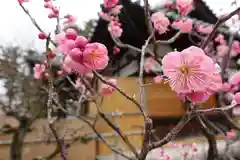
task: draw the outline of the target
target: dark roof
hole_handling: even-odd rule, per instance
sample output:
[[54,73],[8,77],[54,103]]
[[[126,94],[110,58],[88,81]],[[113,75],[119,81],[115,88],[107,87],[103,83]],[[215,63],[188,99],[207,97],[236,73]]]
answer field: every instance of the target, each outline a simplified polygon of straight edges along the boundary
[[[143,45],[148,37],[147,27],[145,23],[144,8],[137,3],[133,3],[129,0],[122,0],[123,9],[120,15],[119,14],[120,21],[123,25],[122,24],[123,29],[123,33],[120,39],[123,43],[132,45],[139,48]],[[128,56],[129,63],[130,61],[141,58],[139,56],[135,57],[131,55],[124,55],[127,49],[121,49],[121,52],[119,54],[115,55],[112,54],[115,45],[111,38],[107,28],[108,22],[100,18],[98,21],[92,36],[91,39],[92,42],[98,42],[102,43],[106,45],[109,51],[110,60],[110,64],[109,68],[116,68],[112,66],[117,65],[122,60],[123,56]],[[194,0],[195,6],[195,10],[192,11],[189,16],[202,21],[213,24],[217,22],[217,17],[208,7],[202,0]],[[176,48],[179,50],[181,50],[190,46],[193,45],[189,39],[187,34],[182,34],[175,42],[170,45],[173,49]],[[156,33],[157,39],[168,39],[176,34],[176,30],[171,30],[166,33],[168,34],[158,35]],[[119,70],[115,70],[116,73]],[[155,11],[151,11],[152,13]],[[115,71],[110,71],[113,72]]]

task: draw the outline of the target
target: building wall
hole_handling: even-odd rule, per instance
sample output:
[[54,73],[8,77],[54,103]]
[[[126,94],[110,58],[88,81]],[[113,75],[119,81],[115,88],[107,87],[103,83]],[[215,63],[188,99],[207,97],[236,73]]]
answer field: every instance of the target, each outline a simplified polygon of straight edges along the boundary
[[[34,143],[30,144],[24,144],[23,155],[23,160],[34,160],[32,159],[41,156],[47,156],[54,152],[56,145],[55,143],[48,144],[44,143]],[[74,145],[72,145],[72,147],[68,149],[68,158],[71,160],[80,160],[78,159],[85,160],[95,160],[95,142],[91,142],[86,145],[80,144],[78,143]],[[9,145],[0,145],[0,160],[8,160],[9,158]],[[59,160],[61,159],[59,154],[52,160]]]
[[[91,131],[82,121],[76,119],[72,120],[62,120],[56,123],[55,127],[60,137],[65,137],[65,144],[73,144],[69,147],[68,152],[69,159],[74,160],[79,160],[79,157],[81,157],[81,160],[94,160],[96,155],[96,142],[97,141],[93,140],[85,144],[79,141],[81,140],[74,141],[72,140],[80,136],[84,136],[88,135]],[[32,131],[27,134],[24,140],[23,159],[26,160],[31,160],[39,156],[47,156],[54,152],[56,148],[55,138],[54,138],[49,129],[47,120],[41,119],[33,124],[31,128]],[[6,135],[0,135],[0,160],[5,160],[9,159],[9,151],[11,140],[12,134]],[[60,160],[59,154],[53,160]],[[84,129],[80,129],[83,125]]]

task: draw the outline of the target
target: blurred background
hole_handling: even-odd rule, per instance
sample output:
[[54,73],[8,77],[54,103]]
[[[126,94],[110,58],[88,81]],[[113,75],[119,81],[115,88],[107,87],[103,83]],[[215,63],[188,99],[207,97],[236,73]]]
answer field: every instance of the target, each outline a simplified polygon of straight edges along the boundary
[[[38,63],[42,63],[45,50],[45,42],[38,39],[39,32],[19,5],[17,0],[6,0],[0,4],[0,106],[0,160],[27,160],[40,159],[45,160],[60,159],[59,150],[52,134],[47,125],[45,106],[48,96],[44,87],[46,80],[39,81],[33,80],[33,67]],[[56,125],[57,131],[64,139],[67,147],[70,160],[119,159],[125,159],[113,153],[92,131],[79,117],[84,117],[91,122],[96,114],[94,104],[87,100],[79,102],[80,95],[76,89],[72,87],[69,81],[64,76],[56,79],[54,83],[56,95],[55,96],[63,108],[67,110],[67,114],[57,108],[58,104],[54,104],[54,117],[59,120]],[[130,49],[121,49],[119,54],[115,55],[114,50],[115,46],[107,30],[107,22],[98,17],[98,13],[102,11],[102,0],[56,0],[55,2],[60,8],[60,15],[72,14],[77,17],[76,28],[80,28],[79,34],[87,37],[90,42],[100,42],[106,45],[109,51],[110,62],[107,68],[101,72],[104,76],[117,78],[118,85],[131,95],[139,98],[139,88],[136,81],[139,71],[140,55]],[[163,138],[181,118],[184,113],[184,107],[169,87],[163,84],[154,84],[146,89],[147,95],[147,110],[152,119],[158,138]],[[140,149],[143,137],[143,119],[135,106],[118,93],[114,93],[111,97],[103,98],[104,111],[115,125],[119,126],[137,149]],[[143,2],[139,0],[123,0],[124,11],[120,16],[120,20],[123,24],[123,35],[121,39],[123,43],[128,43],[136,47],[141,48],[148,36],[144,18]],[[236,1],[234,5],[232,1],[220,0],[194,0],[195,10],[190,13],[189,18],[194,21],[194,25],[200,24],[206,27],[214,25],[219,17],[231,11],[240,5],[240,1]],[[32,0],[24,5],[46,33],[54,32],[56,25],[55,21],[47,18],[48,12],[43,6],[43,0]],[[204,150],[207,143],[195,121],[191,121],[176,138],[176,143],[190,145],[197,143],[198,147]],[[175,49],[180,50],[199,43],[198,36],[190,34],[182,35],[172,44],[158,46],[157,54],[162,56]],[[233,128],[226,121],[224,116],[216,114],[206,116],[217,129],[214,133],[220,146],[226,146],[225,135]],[[96,128],[111,145],[120,147],[122,151],[128,153],[129,151],[117,135],[100,119],[96,124]],[[226,80],[234,73],[239,71],[240,67],[239,54],[232,58],[226,76]],[[231,20],[227,21],[218,32],[223,34],[227,42],[232,35],[230,31],[233,20],[239,18],[235,15]],[[201,107],[206,108],[220,107],[221,105],[218,100],[219,95],[214,95]],[[165,0],[149,0],[152,12],[161,10]],[[57,56],[53,62],[54,75],[60,70],[60,56]],[[156,37],[161,40],[165,40],[174,35],[177,30],[169,30],[166,34]],[[239,118],[239,107],[234,111],[229,111],[229,115],[237,122]],[[146,83],[151,83],[155,74],[144,73]],[[228,104],[232,95],[226,94],[224,103]],[[239,41],[240,32],[236,32],[233,37],[235,41]],[[179,151],[168,149],[172,154],[177,156]],[[70,75],[71,81],[76,82],[76,75]],[[155,160],[154,156],[149,156],[148,160]],[[155,151],[152,155],[159,155]],[[174,15],[168,15],[173,19]],[[234,142],[238,141],[238,135]],[[212,48],[217,47],[214,43]]]

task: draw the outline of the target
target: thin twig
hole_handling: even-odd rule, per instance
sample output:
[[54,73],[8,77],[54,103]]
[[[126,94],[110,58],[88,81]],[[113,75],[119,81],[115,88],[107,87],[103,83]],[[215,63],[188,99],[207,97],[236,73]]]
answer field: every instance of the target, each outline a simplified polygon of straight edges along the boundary
[[193,117],[194,110],[195,110],[194,106],[191,105],[193,104],[187,104],[189,105],[184,116],[182,118],[174,128],[160,141],[152,143],[149,147],[150,149],[151,150],[155,148],[160,147],[172,140],[183,128]]
[[67,160],[68,159],[67,156],[65,145],[63,139],[62,140],[60,139],[58,134],[57,133],[56,129],[54,127],[53,123],[49,123],[49,127],[51,130],[57,142],[58,146],[59,147],[61,156],[63,160]]
[[138,107],[142,114],[142,117],[143,115],[146,119],[147,115],[146,117],[145,113],[142,108],[144,108],[132,97],[131,97],[122,90],[116,86],[111,83],[107,82],[103,77],[94,70],[93,69],[93,74],[102,82],[106,84],[107,84],[115,89],[125,97],[132,102]]
[[[153,32],[155,32],[151,21],[150,10],[150,8],[148,0],[144,0],[144,9],[145,17],[145,21],[148,31],[149,36],[152,35],[152,31]],[[157,47],[156,38],[154,34],[155,33],[153,33],[152,42],[153,46],[153,50],[155,59],[158,59],[157,51]]]
[[[41,32],[45,33],[46,34],[41,28],[36,21],[31,15],[29,11],[21,4],[19,4],[22,9],[25,13],[30,19],[34,26]],[[58,46],[57,45],[54,41],[50,39],[50,41],[54,46]]]
[[156,43],[159,44],[170,44],[174,42],[175,40],[176,42],[176,40],[181,34],[180,30],[179,32],[177,32],[174,36],[167,40],[157,40]]
[[229,110],[235,107],[236,105],[236,104],[234,101],[231,105],[224,107],[218,108],[214,108],[199,110],[194,111],[197,113],[203,113],[216,112],[220,112]]
[[213,38],[217,30],[221,25],[232,17],[240,12],[240,7],[239,7],[233,11],[229,14],[221,18],[219,18],[219,19],[215,25],[212,31],[208,36],[206,40],[202,43],[201,48],[204,49],[205,49],[208,44]]
[[208,140],[209,144],[208,155],[207,160],[215,160],[218,156],[217,144],[216,139],[214,134],[209,128],[206,123],[208,123],[205,121],[207,121],[204,116],[198,115],[197,118],[197,120],[200,125],[200,127],[203,133],[206,137]]

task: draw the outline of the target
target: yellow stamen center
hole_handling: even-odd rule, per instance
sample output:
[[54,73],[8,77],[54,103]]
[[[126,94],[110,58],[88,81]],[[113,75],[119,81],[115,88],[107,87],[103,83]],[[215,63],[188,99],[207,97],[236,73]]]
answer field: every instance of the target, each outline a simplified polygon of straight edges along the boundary
[[92,58],[96,58],[97,57],[97,53],[96,50],[95,50],[91,52],[91,56]]
[[180,68],[181,73],[184,74],[188,74],[189,73],[189,69],[187,67],[183,66]]

